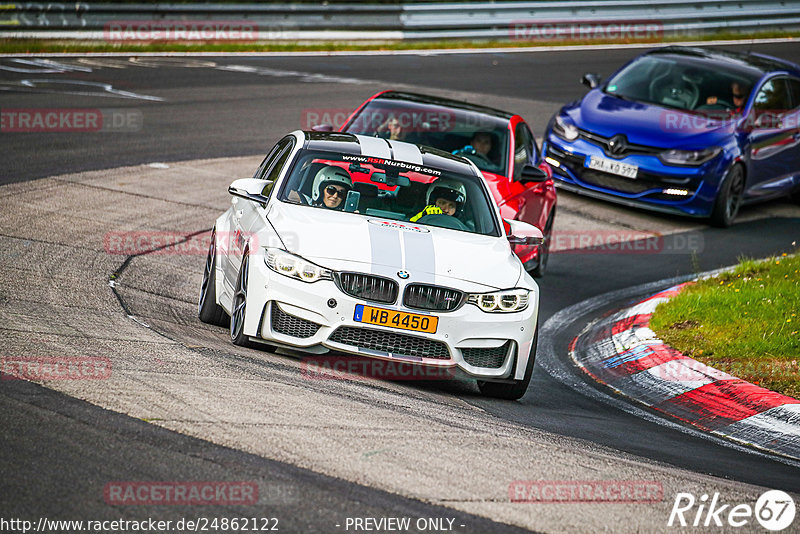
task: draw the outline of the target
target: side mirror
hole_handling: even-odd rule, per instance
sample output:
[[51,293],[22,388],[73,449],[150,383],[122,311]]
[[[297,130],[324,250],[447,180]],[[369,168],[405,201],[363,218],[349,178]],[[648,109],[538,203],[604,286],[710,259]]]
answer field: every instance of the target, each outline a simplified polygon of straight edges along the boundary
[[598,74],[592,73],[585,73],[581,79],[581,83],[591,89],[593,89],[599,86],[601,82],[601,78]]
[[269,199],[261,194],[266,187],[273,182],[269,180],[263,180],[250,178],[236,180],[230,184],[228,191],[231,195],[247,199],[265,205]]
[[521,221],[504,219],[508,232],[507,239],[511,245],[538,245],[544,242],[543,234],[537,227]]
[[317,132],[333,132],[334,130],[333,126],[329,124],[319,124],[311,127],[311,130]]
[[523,184],[530,183],[540,183],[546,181],[549,177],[545,171],[538,167],[528,164],[523,167],[520,177],[519,182]]

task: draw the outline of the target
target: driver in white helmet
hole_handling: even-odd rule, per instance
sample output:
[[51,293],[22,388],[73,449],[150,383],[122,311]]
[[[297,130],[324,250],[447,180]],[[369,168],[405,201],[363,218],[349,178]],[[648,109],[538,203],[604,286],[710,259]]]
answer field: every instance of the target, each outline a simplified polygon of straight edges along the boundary
[[464,186],[460,181],[447,178],[440,178],[429,185],[427,192],[426,200],[427,205],[417,214],[410,218],[410,222],[415,222],[427,215],[435,215],[442,214],[457,217],[461,215],[466,201],[466,190]]
[[331,209],[341,210],[344,206],[344,201],[348,193],[353,187],[352,180],[348,171],[340,167],[328,165],[318,171],[314,179],[312,187],[312,195],[311,204],[315,206],[319,206]]

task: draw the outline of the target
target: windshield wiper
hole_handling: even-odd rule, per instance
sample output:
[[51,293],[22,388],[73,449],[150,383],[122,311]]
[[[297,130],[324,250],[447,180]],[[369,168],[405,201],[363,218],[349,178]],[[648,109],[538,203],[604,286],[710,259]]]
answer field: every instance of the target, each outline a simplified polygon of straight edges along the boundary
[[603,92],[603,93],[617,98],[626,101],[633,102],[637,102],[637,100],[635,100],[622,94],[604,91]]

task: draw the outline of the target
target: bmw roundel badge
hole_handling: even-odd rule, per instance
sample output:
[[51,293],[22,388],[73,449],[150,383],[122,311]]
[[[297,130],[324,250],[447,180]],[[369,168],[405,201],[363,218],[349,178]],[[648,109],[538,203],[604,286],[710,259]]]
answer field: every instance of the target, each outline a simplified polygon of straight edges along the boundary
[[409,272],[408,272],[404,270],[401,270],[397,272],[397,276],[401,279],[408,279],[410,275]]

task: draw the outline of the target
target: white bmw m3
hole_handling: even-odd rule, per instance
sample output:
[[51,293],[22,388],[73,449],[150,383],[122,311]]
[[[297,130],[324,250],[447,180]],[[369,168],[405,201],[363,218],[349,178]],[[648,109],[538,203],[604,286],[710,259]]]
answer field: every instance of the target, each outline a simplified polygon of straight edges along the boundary
[[199,299],[199,318],[206,323],[230,326],[231,341],[238,345],[262,344],[316,354],[333,351],[439,369],[449,369],[460,376],[475,378],[483,394],[508,399],[521,398],[529,384],[535,360],[538,318],[539,289],[512,251],[512,244],[537,244],[543,235],[537,228],[518,221],[503,221],[477,167],[468,160],[431,148],[360,135],[295,131],[276,143],[252,178],[237,180],[229,187],[233,205],[216,220]]

